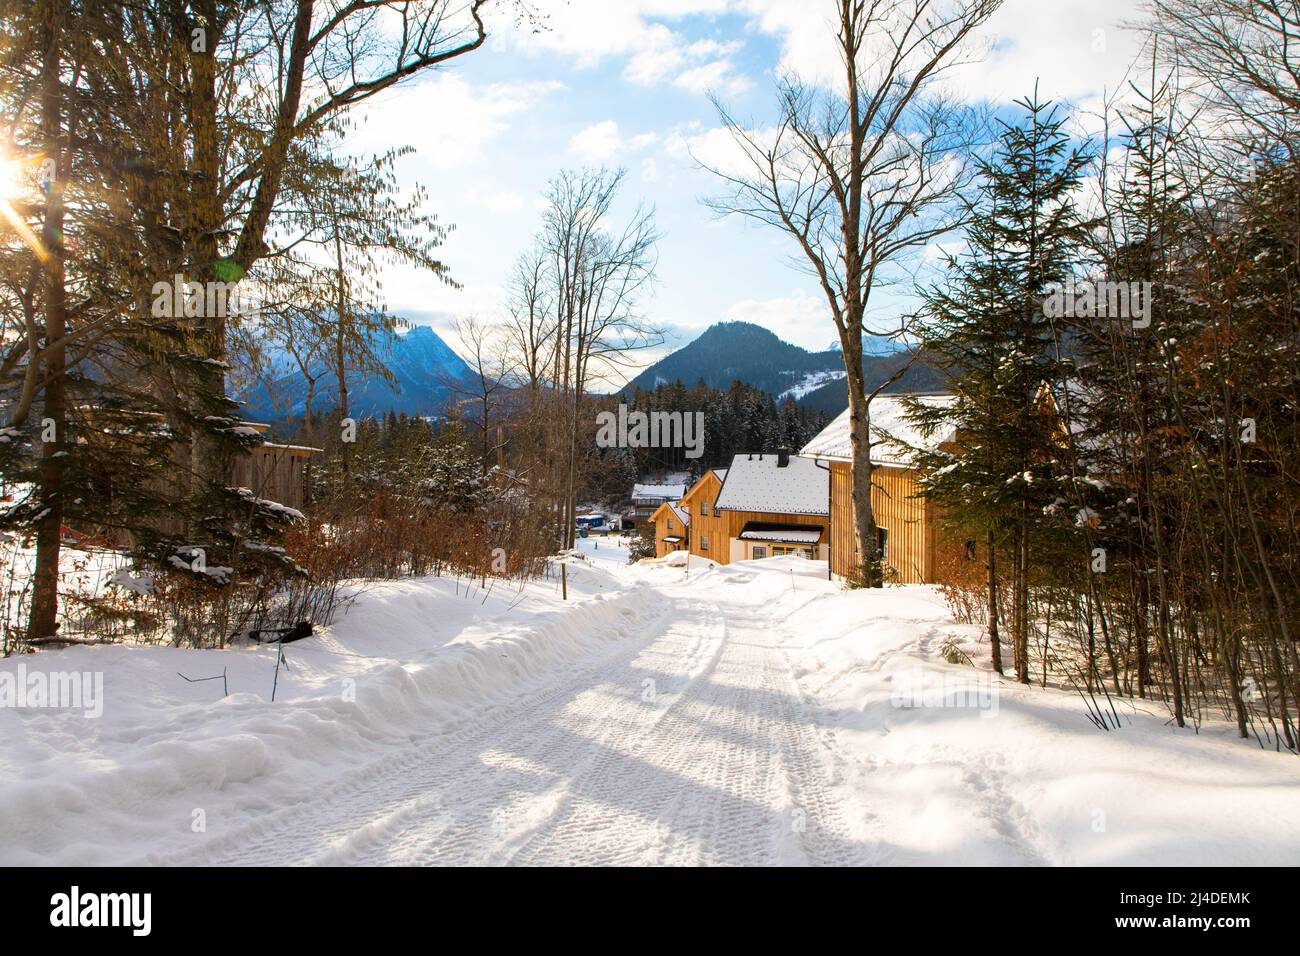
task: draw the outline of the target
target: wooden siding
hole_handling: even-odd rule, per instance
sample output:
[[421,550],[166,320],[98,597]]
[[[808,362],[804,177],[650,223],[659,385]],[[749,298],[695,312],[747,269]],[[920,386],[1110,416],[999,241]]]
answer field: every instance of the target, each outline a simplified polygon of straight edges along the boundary
[[[821,528],[824,541],[829,519],[823,516],[795,515],[779,513],[740,511],[725,511],[718,515],[715,506],[722,484],[711,470],[694,485],[680,503],[690,516],[689,550],[692,555],[725,565],[732,562],[732,544],[748,522],[769,522]],[[708,515],[700,514],[703,503],[708,505]],[[708,550],[702,549],[703,539],[707,534]]]
[[[655,557],[663,557],[673,551],[685,549],[689,540],[688,526],[684,526],[669,506],[665,504],[660,506],[653,515],[653,520],[655,528]],[[669,536],[681,537],[683,541],[673,544],[663,540]]]
[[[711,469],[684,496],[681,503],[691,520],[690,528],[689,549],[691,554],[724,564],[729,562],[730,541],[727,533],[728,523],[716,515],[715,503],[722,484]],[[700,514],[701,507],[707,503],[708,516]],[[707,538],[708,550],[703,550],[702,545]]]
[[[890,579],[901,583],[933,583],[935,571],[935,524],[932,504],[918,497],[919,487],[915,470],[878,465],[873,472],[872,502],[877,525],[888,530],[888,564],[897,576]],[[850,464],[834,460],[830,463],[832,509],[831,532],[831,572],[847,578],[858,563],[857,537],[853,515]]]
[[251,454],[237,457],[232,464],[232,485],[249,488],[260,498],[265,498],[299,510],[308,505],[308,472],[312,450],[301,447],[277,445],[268,443],[254,448]]

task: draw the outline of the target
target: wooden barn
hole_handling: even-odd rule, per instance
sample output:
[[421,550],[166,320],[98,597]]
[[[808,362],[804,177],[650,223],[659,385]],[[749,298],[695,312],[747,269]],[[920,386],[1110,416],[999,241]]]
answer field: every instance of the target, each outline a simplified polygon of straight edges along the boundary
[[[310,503],[309,482],[311,457],[321,449],[306,446],[282,444],[265,441],[254,448],[251,454],[237,458],[232,464],[231,485],[248,488],[258,497],[271,500],[295,509],[300,510]],[[243,426],[252,428],[263,434],[269,430],[269,425],[261,423],[243,422]]]
[[794,556],[825,561],[828,551],[827,535],[829,502],[828,470],[807,459],[783,453],[736,455],[727,469],[714,469],[704,475],[681,501],[691,520],[690,553],[722,564],[780,556]]
[[[955,440],[950,431],[924,438],[906,422],[899,396],[879,396],[871,404],[873,477],[872,500],[881,550],[888,569],[887,579],[898,583],[935,583],[937,572],[937,531],[934,505],[920,496],[919,474],[912,463],[912,450],[922,448],[937,448]],[[849,437],[849,412],[845,411],[803,448],[800,454],[830,468],[830,571],[833,578],[842,579],[849,577],[860,561],[852,504],[852,452]],[[952,403],[949,395],[914,395],[922,403],[940,406]]]

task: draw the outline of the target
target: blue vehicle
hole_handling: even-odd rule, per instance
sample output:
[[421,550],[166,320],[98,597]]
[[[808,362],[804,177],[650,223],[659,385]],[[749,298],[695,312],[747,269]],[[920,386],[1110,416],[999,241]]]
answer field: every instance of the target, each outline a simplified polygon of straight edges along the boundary
[[588,532],[593,531],[606,530],[606,520],[603,514],[592,513],[577,516],[576,521],[576,526],[582,536],[586,537]]

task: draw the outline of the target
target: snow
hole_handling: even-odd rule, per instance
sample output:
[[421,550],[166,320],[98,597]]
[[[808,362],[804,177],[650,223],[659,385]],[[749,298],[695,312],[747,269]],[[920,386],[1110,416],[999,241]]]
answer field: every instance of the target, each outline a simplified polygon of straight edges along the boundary
[[[0,707],[0,864],[466,863],[733,864],[1290,864],[1300,857],[1297,759],[1235,739],[1226,723],[1179,731],[1153,702],[1124,702],[1120,729],[1105,733],[1087,722],[1084,703],[1071,691],[1022,686],[992,673],[976,627],[955,623],[935,589],[921,585],[849,592],[826,580],[817,562],[779,558],[717,566],[682,552],[628,566],[628,537],[581,538],[567,569],[570,600],[561,600],[555,576],[523,585],[420,578],[359,587],[345,616],[286,648],[274,702],[269,701],[277,648],[252,646],[206,651],[169,648],[79,647],[0,661],[0,671],[102,674],[102,717],[71,709]],[[957,645],[974,664],[947,664],[943,650]]]
[[738,537],[742,539],[815,544],[820,540],[822,532],[820,528],[809,529],[790,525],[785,525],[773,529],[769,524],[752,522],[747,524]]
[[[913,450],[936,450],[941,445],[954,439],[955,433],[951,428],[938,430],[929,436],[925,436],[907,421],[901,395],[882,395],[871,401],[870,418],[872,438],[872,459],[874,464],[912,467]],[[852,450],[850,438],[850,413],[847,408],[806,445],[800,452],[804,457],[845,461],[852,461]],[[949,407],[955,399],[950,395],[918,395],[908,396],[929,407]]]
[[777,397],[778,402],[788,397],[796,399],[800,399],[829,382],[844,379],[847,374],[843,369],[838,370],[827,370],[805,373],[799,382],[795,385],[782,391]]
[[686,493],[686,487],[685,483],[662,484],[646,484],[638,483],[634,485],[631,497],[634,501],[639,500],[654,500],[677,501]]
[[827,515],[829,507],[829,472],[809,458],[789,456],[785,467],[779,467],[777,454],[737,454],[731,461],[716,502],[716,509],[723,510],[810,515]]

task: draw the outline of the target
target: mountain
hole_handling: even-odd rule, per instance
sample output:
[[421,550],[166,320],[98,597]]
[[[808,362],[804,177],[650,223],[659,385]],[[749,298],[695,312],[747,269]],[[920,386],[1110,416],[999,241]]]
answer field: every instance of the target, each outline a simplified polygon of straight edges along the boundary
[[[469,380],[472,374],[468,365],[429,326],[414,326],[408,331],[387,337],[376,349],[394,379],[391,384],[378,375],[351,374],[348,379],[350,412],[357,417],[378,416],[390,411],[412,415],[433,416],[443,414],[452,388]],[[306,409],[307,379],[295,369],[281,375],[245,396],[250,416],[270,421],[302,415]],[[314,410],[318,412],[334,408],[336,404],[337,379],[320,365],[321,377],[317,380]]]
[[[835,415],[848,406],[843,364],[839,350],[811,352],[782,340],[769,330],[748,322],[716,323],[691,342],[645,369],[629,383],[624,391],[653,390],[656,386],[679,380],[689,387],[702,379],[709,387],[725,389],[736,379],[780,398],[790,395],[802,405]],[[864,372],[869,389],[888,379],[906,359],[897,353],[864,357]],[[917,365],[889,390],[894,391],[918,391],[936,387],[938,378],[930,369]]]

